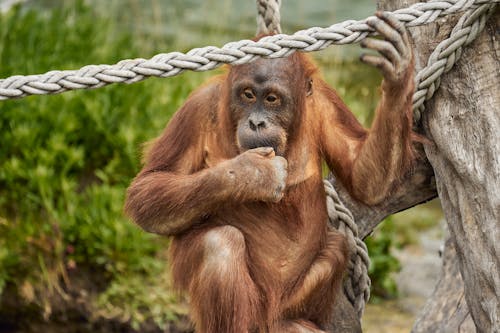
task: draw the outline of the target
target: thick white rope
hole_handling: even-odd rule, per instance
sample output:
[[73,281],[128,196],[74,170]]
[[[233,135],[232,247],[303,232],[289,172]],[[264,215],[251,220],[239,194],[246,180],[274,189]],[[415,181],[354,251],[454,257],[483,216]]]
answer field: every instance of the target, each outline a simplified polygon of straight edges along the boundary
[[[151,76],[166,77],[177,75],[185,70],[204,71],[216,68],[223,64],[240,64],[247,63],[259,57],[277,58],[287,56],[296,51],[310,52],[321,50],[333,44],[348,44],[358,42],[370,35],[374,34],[373,30],[365,23],[366,19],[361,21],[350,20],[324,28],[312,28],[297,32],[292,35],[281,34],[265,37],[256,42],[245,40],[229,43],[220,48],[211,46],[194,49],[185,54],[177,52],[159,54],[148,60],[144,59],[123,60],[114,65],[89,65],[78,70],[54,71],[39,75],[15,76],[0,80],[0,100],[42,94],[53,94],[76,89],[98,88],[113,83],[131,83],[139,81]],[[397,18],[408,26],[416,26],[433,22],[440,17],[488,4],[498,3],[500,0],[432,0],[425,3],[418,3],[406,8],[393,11]]]
[[277,33],[277,34],[281,33],[280,18],[280,12],[281,0],[256,0],[258,13],[257,18],[257,36],[264,34]]
[[361,318],[366,303],[370,296],[370,291],[371,281],[368,274],[368,270],[370,262],[366,245],[359,237],[358,232],[358,228],[350,211],[342,203],[334,187],[329,181],[325,179],[324,184],[326,195],[328,216],[330,224],[337,227],[337,230],[345,236],[347,240],[350,253],[350,259],[348,265],[348,279],[344,282],[343,286],[346,297],[356,310],[359,318]]
[[493,12],[495,8],[495,3],[490,3],[467,11],[459,20],[450,34],[450,37],[442,41],[431,54],[428,59],[427,66],[418,72],[415,79],[416,83],[416,90],[413,97],[414,122],[418,123],[425,108],[424,102],[431,99],[440,84],[441,76],[445,73],[449,71],[462,55],[463,48],[468,45],[477,38],[484,28],[487,20]]

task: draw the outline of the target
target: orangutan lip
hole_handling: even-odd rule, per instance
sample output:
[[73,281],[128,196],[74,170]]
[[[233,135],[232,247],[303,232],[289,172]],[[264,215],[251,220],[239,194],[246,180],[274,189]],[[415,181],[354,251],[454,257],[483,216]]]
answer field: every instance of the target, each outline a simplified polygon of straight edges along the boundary
[[278,144],[275,140],[268,138],[254,138],[252,139],[248,139],[243,142],[241,142],[241,147],[246,150],[248,150],[261,147],[272,147],[277,155],[278,153]]

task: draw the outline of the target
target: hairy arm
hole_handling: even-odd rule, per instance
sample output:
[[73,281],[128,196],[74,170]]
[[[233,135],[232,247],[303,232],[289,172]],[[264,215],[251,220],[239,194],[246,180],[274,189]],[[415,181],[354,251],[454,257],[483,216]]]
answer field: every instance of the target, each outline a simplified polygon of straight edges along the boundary
[[376,111],[374,120],[371,128],[368,132],[364,131],[344,104],[335,102],[334,111],[325,122],[328,126],[324,130],[326,143],[324,150],[328,164],[334,169],[354,197],[368,204],[375,204],[385,200],[413,160],[412,136],[412,97],[414,89],[413,74],[413,57],[407,33],[403,25],[387,13],[377,13],[377,17],[368,23],[386,39],[384,40],[368,39],[363,42],[362,46],[378,51],[382,56],[363,55],[361,60],[378,68],[382,71],[384,78],[382,85],[382,96]]
[[204,141],[210,118],[209,113],[219,106],[218,100],[220,94],[215,83],[200,89],[192,94],[181,109],[176,113],[162,135],[155,141],[146,158],[145,165],[128,188],[125,209],[126,213],[140,226],[146,231],[166,235],[178,234],[201,222],[217,210],[222,204],[252,200],[276,201],[282,198],[286,174],[286,162],[283,158],[275,156],[272,148],[260,148],[254,149],[208,168],[204,168]]

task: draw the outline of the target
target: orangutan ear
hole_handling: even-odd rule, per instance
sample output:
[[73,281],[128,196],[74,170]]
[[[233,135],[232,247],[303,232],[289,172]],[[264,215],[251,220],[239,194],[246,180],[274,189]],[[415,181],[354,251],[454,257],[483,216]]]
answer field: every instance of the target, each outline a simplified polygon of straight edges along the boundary
[[308,96],[312,95],[313,91],[313,81],[312,79],[308,79],[307,83],[306,84],[306,96]]

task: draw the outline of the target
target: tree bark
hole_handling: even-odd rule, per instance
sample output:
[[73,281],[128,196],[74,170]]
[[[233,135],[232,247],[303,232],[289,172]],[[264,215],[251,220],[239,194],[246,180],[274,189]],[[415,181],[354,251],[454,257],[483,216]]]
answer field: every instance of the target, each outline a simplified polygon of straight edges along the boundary
[[[432,100],[427,103],[421,124],[423,133],[431,143],[425,145],[425,156],[429,161],[420,160],[414,171],[407,176],[401,189],[394,194],[389,201],[375,207],[365,206],[355,201],[336,183],[336,187],[343,201],[355,216],[361,237],[365,238],[384,217],[434,198],[437,187],[450,232],[450,239],[446,242],[442,275],[432,295],[414,326],[412,332],[500,332],[500,238],[499,234],[500,214],[500,85],[500,49],[494,33],[498,30],[499,15],[498,10],[487,24],[485,29],[475,42],[467,47],[453,70],[442,77],[441,86]],[[418,70],[422,68],[437,44],[447,37],[458,19],[459,13],[429,25],[411,29]],[[379,0],[379,9],[392,10],[409,6],[419,0]]]
[[[478,332],[500,332],[500,237],[499,232],[500,210],[500,77],[499,46],[494,34],[498,30],[499,12],[497,11],[489,21],[485,29],[477,39],[463,51],[462,57],[451,72],[442,77],[441,86],[432,100],[426,104],[426,110],[423,116],[423,132],[432,143],[425,145],[425,153],[435,172],[437,187],[450,232],[451,242],[455,248],[461,274],[465,283],[465,297]],[[434,45],[446,37],[457,19],[450,17],[436,23],[411,30],[415,46],[417,64],[424,64]],[[378,2],[384,10],[391,10],[407,6],[417,1],[383,0]],[[453,332],[451,326],[446,332]],[[435,293],[433,298],[440,298]]]
[[448,237],[443,254],[443,265],[441,275],[433,294],[425,306],[422,313],[416,321],[412,329],[412,333],[426,333],[430,332],[437,333],[450,333],[454,332],[465,333],[472,333],[476,332],[475,326],[473,322],[467,305],[465,299],[464,283],[459,270],[457,254],[453,244]]
[[379,224],[388,216],[426,202],[436,197],[437,195],[434,173],[431,166],[425,157],[423,151],[419,152],[420,157],[410,171],[404,178],[400,187],[393,193],[389,199],[375,206],[367,206],[355,200],[348,194],[347,190],[330,175],[329,179],[334,185],[343,203],[352,213],[358,227],[359,237],[363,239],[370,235],[376,226]]

